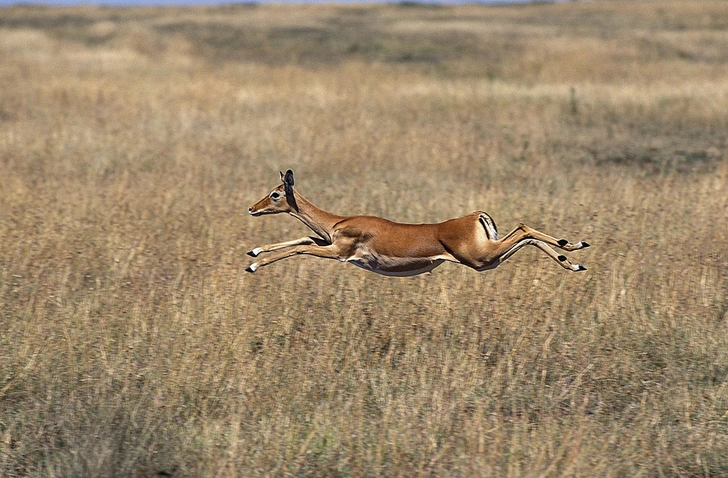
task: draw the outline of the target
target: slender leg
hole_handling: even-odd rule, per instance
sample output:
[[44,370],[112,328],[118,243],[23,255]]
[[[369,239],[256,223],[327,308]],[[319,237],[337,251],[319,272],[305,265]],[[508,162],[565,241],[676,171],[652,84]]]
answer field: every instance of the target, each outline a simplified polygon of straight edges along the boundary
[[587,242],[583,241],[573,244],[564,239],[558,239],[531,228],[522,223],[500,240],[501,241],[508,244],[514,244],[524,239],[536,239],[552,246],[560,248],[567,251],[573,251],[591,246]]
[[567,270],[576,271],[582,271],[587,269],[580,264],[574,264],[569,261],[566,256],[557,254],[550,246],[540,240],[532,239],[524,239],[514,245],[503,253],[498,259],[498,263],[502,263],[523,247],[527,245],[532,245],[542,250],[552,259]]
[[336,259],[341,259],[340,248],[334,244],[325,246],[315,245],[299,245],[278,253],[269,256],[257,262],[250,265],[246,270],[248,272],[254,272],[259,268],[270,264],[276,261],[299,254],[308,254],[318,257]]
[[269,244],[255,248],[247,253],[249,255],[256,258],[260,253],[273,251],[289,247],[300,245],[310,245],[314,244],[323,245],[327,244],[323,240],[312,237],[304,237],[297,239],[279,243]]

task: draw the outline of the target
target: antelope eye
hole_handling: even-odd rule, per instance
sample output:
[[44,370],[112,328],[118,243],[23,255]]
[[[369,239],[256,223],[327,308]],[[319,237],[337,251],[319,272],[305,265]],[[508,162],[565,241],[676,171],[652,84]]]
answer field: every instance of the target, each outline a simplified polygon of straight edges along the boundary
[[271,193],[269,197],[274,200],[276,200],[280,199],[281,195],[277,192],[275,192],[275,191]]

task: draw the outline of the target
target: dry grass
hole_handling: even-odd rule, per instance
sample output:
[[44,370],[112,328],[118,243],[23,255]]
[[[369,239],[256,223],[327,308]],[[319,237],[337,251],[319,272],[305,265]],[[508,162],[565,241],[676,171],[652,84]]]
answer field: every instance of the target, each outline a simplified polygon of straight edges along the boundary
[[[667,2],[558,4],[502,7],[318,6],[314,7],[248,6],[197,9],[7,8],[0,10],[0,470],[3,476],[552,476],[715,476],[728,474],[728,16],[724,2]],[[277,171],[293,167],[299,190],[317,204],[338,213],[371,213],[409,222],[436,221],[484,208],[507,230],[519,221],[558,236],[588,240],[594,247],[571,256],[589,268],[587,274],[567,274],[535,249],[521,252],[498,270],[480,274],[452,264],[412,280],[385,278],[336,262],[296,257],[247,276],[245,251],[262,243],[301,236],[304,226],[287,217],[249,218],[245,209],[277,183]]]

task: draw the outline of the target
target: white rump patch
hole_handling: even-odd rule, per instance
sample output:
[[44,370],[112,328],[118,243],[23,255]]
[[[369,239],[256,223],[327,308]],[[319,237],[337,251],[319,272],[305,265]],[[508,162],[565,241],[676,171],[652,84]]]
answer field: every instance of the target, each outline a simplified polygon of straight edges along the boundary
[[498,240],[498,234],[492,222],[492,219],[482,213],[479,217],[479,219],[484,228],[485,228],[488,235],[491,240],[496,241]]

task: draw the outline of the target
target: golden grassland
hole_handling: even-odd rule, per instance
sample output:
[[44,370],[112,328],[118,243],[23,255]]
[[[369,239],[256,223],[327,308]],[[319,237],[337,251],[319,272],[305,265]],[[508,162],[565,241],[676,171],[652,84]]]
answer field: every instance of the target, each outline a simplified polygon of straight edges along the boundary
[[[212,8],[48,8],[21,6],[0,9],[0,476],[715,476],[728,475],[728,11],[722,1],[676,2],[607,2],[502,6],[236,6]],[[305,227],[290,217],[250,218],[246,208],[278,184],[278,170],[295,169],[297,190],[324,209],[343,214],[374,214],[405,222],[439,221],[481,209],[490,212],[504,233],[521,221],[547,233],[593,245],[569,256],[590,269],[581,274],[567,273],[535,248],[526,248],[495,271],[480,273],[448,263],[428,275],[405,279],[383,277],[337,262],[299,256],[246,275],[248,249],[304,235]]]

